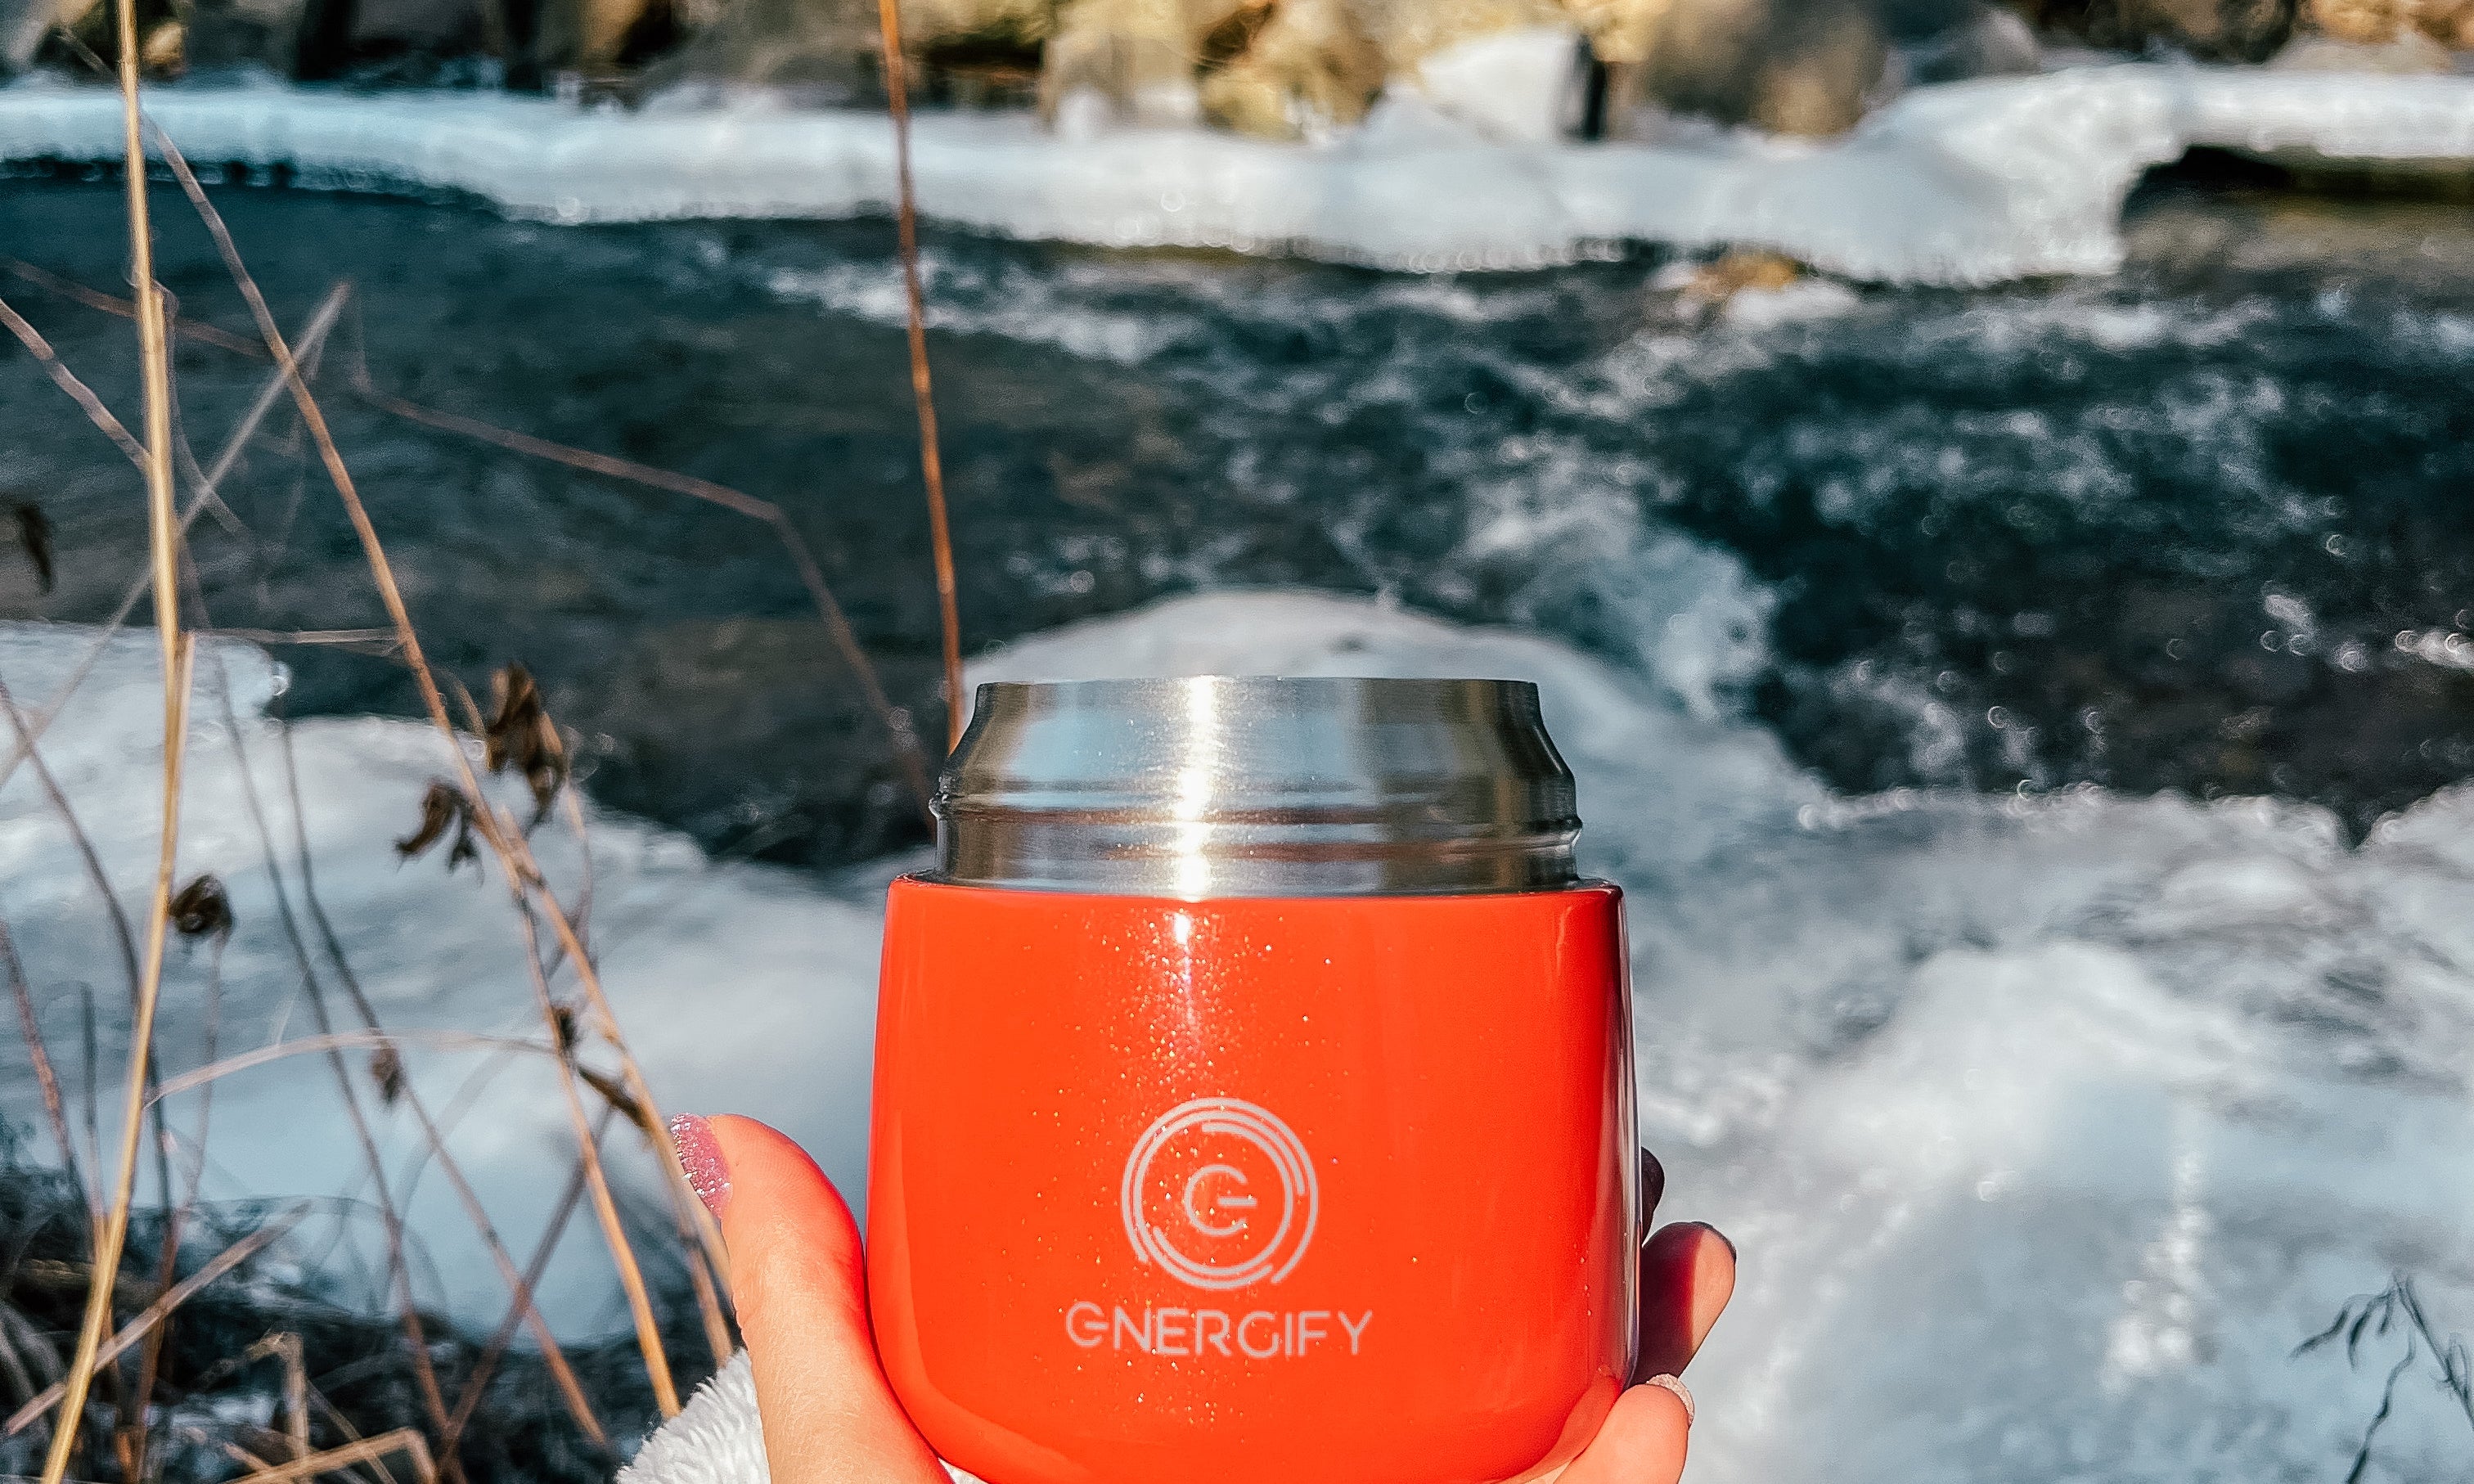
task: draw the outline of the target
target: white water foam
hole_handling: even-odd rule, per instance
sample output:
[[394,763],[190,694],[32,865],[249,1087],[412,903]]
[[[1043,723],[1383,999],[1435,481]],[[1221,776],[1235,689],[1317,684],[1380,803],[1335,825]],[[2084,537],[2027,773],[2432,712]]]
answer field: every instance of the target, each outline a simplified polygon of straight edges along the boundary
[[[1855,279],[1974,284],[2037,274],[2104,272],[2121,261],[2120,207],[2142,171],[2201,144],[2355,160],[2474,161],[2474,77],[2392,78],[2123,63],[1921,88],[1891,103],[1843,140],[1816,147],[1735,134],[1694,147],[1490,141],[1458,123],[1421,130],[1382,109],[1387,124],[1317,144],[1272,143],[1201,129],[1120,129],[1069,138],[1015,114],[925,114],[915,124],[914,158],[922,208],[944,221],[1014,235],[1115,245],[1291,251],[1419,271],[1536,265],[1625,240],[1766,246]],[[770,106],[649,108],[634,113],[496,94],[350,94],[262,86],[203,86],[157,91],[148,108],[187,154],[202,163],[294,167],[307,182],[345,186],[414,185],[476,194],[518,215],[570,222],[740,216],[831,217],[882,209],[894,191],[889,131],[881,115]],[[119,101],[109,91],[37,80],[0,89],[0,159],[114,160],[120,153]]]
[[[1506,675],[1535,678],[1583,792],[1585,863],[1630,892],[1646,1136],[1670,1170],[1668,1216],[1716,1220],[1744,1253],[1737,1304],[1691,1376],[1703,1401],[1693,1467],[1700,1480],[2294,1479],[2341,1475],[2384,1368],[2288,1353],[2351,1296],[2411,1270],[2442,1324],[2474,1316],[2474,791],[2437,795],[2350,849],[2324,814],[2290,805],[2108,796],[1832,795],[1761,732],[1534,636],[1457,627],[1370,603],[1297,593],[1196,597],[1021,642],[982,660],[975,679],[1240,671]],[[876,916],[870,906],[781,872],[713,864],[645,825],[600,815],[594,825],[601,959],[625,1023],[672,1106],[743,1109],[786,1123],[847,1183],[858,1177]],[[531,1015],[500,891],[388,855],[443,744],[405,722],[332,719],[296,728],[320,889],[365,979],[397,1023],[519,1031]],[[47,748],[132,902],[147,877],[157,680],[148,645],[124,641]],[[299,1060],[232,1079],[218,1108],[213,1183],[223,1194],[339,1189],[353,1160],[320,1069]],[[201,735],[184,867],[225,875],[243,919],[227,962],[232,1040],[302,1022],[222,735]],[[116,994],[74,864],[28,778],[0,792],[0,890],[56,1025],[77,978]],[[457,1142],[520,1242],[555,1183],[561,1114],[545,1081],[517,1067]],[[2422,1381],[2408,1382],[2370,1477],[2448,1477],[2474,1441]],[[21,696],[45,694],[84,633],[23,627],[0,633],[0,671]],[[603,1265],[589,1239],[568,1252],[563,1316],[581,1326]],[[199,955],[175,972],[173,1064],[193,1054]],[[244,712],[271,691],[276,671],[253,651],[223,648]],[[425,1186],[422,1230],[451,1252],[455,1217]],[[275,742],[262,720],[242,726],[262,776]],[[435,1090],[456,1067],[433,1052],[415,1070]],[[22,1120],[32,1101],[11,1061],[6,1104]],[[487,1282],[440,1262],[468,1302]]]

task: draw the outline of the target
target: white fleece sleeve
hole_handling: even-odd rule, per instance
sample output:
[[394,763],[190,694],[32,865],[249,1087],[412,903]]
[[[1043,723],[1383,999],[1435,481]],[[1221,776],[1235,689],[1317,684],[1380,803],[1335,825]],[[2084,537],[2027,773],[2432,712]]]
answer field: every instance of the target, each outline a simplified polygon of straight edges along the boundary
[[769,1472],[748,1355],[742,1349],[685,1403],[680,1412],[653,1434],[617,1475],[617,1484],[769,1484]]

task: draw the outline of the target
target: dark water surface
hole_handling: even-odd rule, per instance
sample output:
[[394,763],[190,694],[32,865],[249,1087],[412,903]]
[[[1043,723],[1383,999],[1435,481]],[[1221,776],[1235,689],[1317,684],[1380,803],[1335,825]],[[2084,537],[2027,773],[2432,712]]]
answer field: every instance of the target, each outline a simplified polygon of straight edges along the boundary
[[[1695,706],[1754,709],[1843,788],[1937,785],[2280,793],[2328,804],[2358,829],[2474,767],[2474,232],[2462,208],[2157,184],[2133,205],[2133,262],[2117,278],[1963,292],[1821,287],[1730,317],[1696,318],[1661,280],[1655,254],[1541,273],[1426,279],[1201,255],[1130,255],[931,233],[929,270],[967,644],[973,647],[1187,590],[1279,583],[1384,595],[1443,616],[1537,626],[1654,678]],[[478,689],[493,666],[521,659],[543,678],[555,716],[588,737],[599,797],[687,828],[719,851],[825,864],[866,857],[921,832],[885,741],[767,526],[738,514],[419,428],[352,401],[338,371],[364,358],[376,385],[444,410],[711,479],[781,504],[810,542],[899,701],[935,735],[935,616],[888,229],[883,222],[543,228],[465,207],[235,186],[215,194],[282,321],[297,326],[339,277],[359,294],[326,360],[327,408],[435,658]],[[143,559],[143,505],[134,473],[20,352],[0,356],[0,499],[39,504],[55,531],[60,586],[45,596],[22,557],[0,550],[0,616],[92,620],[108,613]],[[238,529],[202,521],[195,551],[214,623],[281,633],[382,624],[355,540],[284,416],[274,419],[227,492]],[[0,181],[0,252],[96,288],[126,281],[121,198],[108,182]],[[133,425],[137,401],[129,326],[4,273],[0,290]],[[333,646],[287,645],[295,710],[413,712],[411,686],[392,663]],[[263,365],[192,340],[176,356],[185,432],[207,460],[266,375]],[[243,331],[248,318],[178,194],[159,190],[161,275],[190,316]]]

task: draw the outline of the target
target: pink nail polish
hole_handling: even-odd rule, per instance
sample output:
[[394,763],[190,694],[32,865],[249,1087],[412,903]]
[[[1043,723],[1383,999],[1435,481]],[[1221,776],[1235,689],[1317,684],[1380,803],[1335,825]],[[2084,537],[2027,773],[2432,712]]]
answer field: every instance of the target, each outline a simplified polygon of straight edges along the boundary
[[687,1182],[714,1216],[719,1218],[729,1199],[731,1186],[727,1162],[706,1118],[692,1114],[681,1114],[670,1119],[668,1127]]

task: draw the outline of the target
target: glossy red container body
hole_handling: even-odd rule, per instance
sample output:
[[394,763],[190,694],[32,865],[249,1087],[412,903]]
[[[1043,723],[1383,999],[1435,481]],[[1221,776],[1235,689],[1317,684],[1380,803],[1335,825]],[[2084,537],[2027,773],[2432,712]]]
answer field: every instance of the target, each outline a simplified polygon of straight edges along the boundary
[[904,879],[891,888],[881,992],[867,1232],[873,1319],[889,1379],[913,1419],[943,1457],[992,1484],[1150,1484],[1188,1477],[1240,1484],[1496,1484],[1563,1463],[1593,1433],[1633,1366],[1637,1228],[1628,998],[1619,895],[1602,885],[1517,894],[1187,900],[1001,890]]

